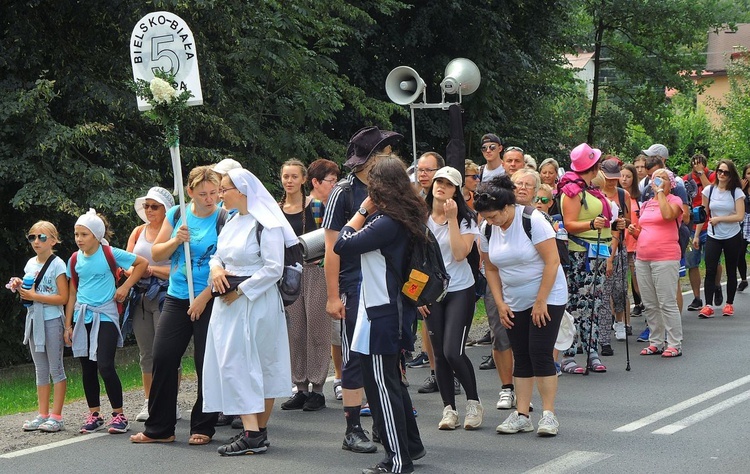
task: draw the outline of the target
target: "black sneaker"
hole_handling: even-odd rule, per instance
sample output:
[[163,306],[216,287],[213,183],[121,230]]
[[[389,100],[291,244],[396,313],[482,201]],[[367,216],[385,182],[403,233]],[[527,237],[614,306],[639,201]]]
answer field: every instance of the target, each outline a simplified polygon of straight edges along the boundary
[[490,355],[482,357],[482,361],[479,365],[479,369],[482,370],[489,370],[497,368],[491,353]]
[[421,352],[418,356],[414,357],[412,361],[405,364],[407,368],[416,368],[425,367],[429,366],[429,360],[427,355],[425,352]]
[[375,443],[382,444],[380,437],[377,430],[375,428],[373,424],[372,437],[372,441]]
[[[226,444],[230,444],[238,440],[244,436],[244,430],[241,430],[238,434],[229,438],[226,442]],[[262,432],[265,438],[264,440],[264,444],[266,447],[270,447],[270,442],[267,438],[267,431],[263,432]]]
[[688,311],[698,311],[703,308],[703,303],[702,299],[698,298],[694,298],[694,300],[687,306]]
[[460,383],[457,378],[454,377],[454,394],[457,395],[461,394],[461,387]]
[[610,344],[602,344],[601,355],[604,356],[613,356],[614,352]]
[[488,345],[491,343],[491,335],[490,330],[487,330],[485,334],[481,338],[477,339],[474,343],[475,346]]
[[250,454],[261,454],[266,452],[268,448],[265,443],[267,437],[265,432],[261,432],[259,436],[253,437],[247,436],[247,432],[243,432],[241,436],[234,441],[225,445],[218,447],[217,452],[223,456],[230,456]]
[[632,336],[633,334],[632,326],[626,326],[626,333],[628,336]]
[[639,304],[634,306],[633,310],[631,312],[631,316],[634,317],[639,317],[643,315],[643,312],[645,308],[643,304]]
[[719,285],[716,289],[714,298],[714,302],[715,306],[721,306],[723,303],[724,299],[722,289]]
[[437,392],[438,388],[436,380],[435,375],[431,374],[425,380],[418,390],[419,393],[430,393]]
[[224,426],[229,425],[232,421],[233,417],[225,415],[223,412],[220,412],[216,421],[215,426]]
[[358,453],[373,453],[377,451],[377,447],[367,436],[365,432],[362,428],[357,428],[346,434],[342,445],[342,449]]
[[314,392],[310,392],[303,406],[303,411],[317,411],[321,409],[326,407],[325,395]]
[[236,429],[244,429],[244,426],[240,417],[241,416],[234,416],[231,422],[231,428]]
[[376,466],[370,468],[366,468],[362,470],[362,474],[387,474],[392,473],[394,472],[385,467],[380,465],[376,465]]
[[737,290],[741,292],[747,288],[748,288],[748,283],[746,280],[742,280],[738,285]]
[[281,404],[282,410],[294,410],[303,409],[308,397],[304,392],[298,391],[289,399],[285,402]]

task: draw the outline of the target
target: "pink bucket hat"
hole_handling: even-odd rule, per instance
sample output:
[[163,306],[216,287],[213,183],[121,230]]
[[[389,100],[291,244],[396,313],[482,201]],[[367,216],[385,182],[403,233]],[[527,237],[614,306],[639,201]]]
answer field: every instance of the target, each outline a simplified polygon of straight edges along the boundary
[[599,162],[602,155],[601,149],[591,148],[588,144],[582,143],[574,148],[570,153],[571,165],[572,170],[578,173],[584,172],[590,169]]

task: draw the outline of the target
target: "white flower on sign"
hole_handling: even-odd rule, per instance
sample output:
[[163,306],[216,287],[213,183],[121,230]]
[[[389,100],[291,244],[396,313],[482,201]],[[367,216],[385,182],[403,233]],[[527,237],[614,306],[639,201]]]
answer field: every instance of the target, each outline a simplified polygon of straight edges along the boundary
[[154,77],[150,83],[150,88],[155,102],[169,104],[172,100],[178,96],[178,92],[166,81],[158,77]]

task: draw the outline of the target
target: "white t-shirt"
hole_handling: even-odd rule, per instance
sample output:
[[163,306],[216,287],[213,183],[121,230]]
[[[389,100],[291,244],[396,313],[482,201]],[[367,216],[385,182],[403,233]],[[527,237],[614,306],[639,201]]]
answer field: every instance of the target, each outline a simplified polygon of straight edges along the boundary
[[[703,187],[702,195],[708,198],[710,193],[709,204],[710,215],[718,217],[727,216],[735,214],[737,200],[744,200],[744,194],[739,187],[730,192],[729,190],[721,190],[714,185]],[[721,222],[714,226],[709,223],[708,236],[721,240],[729,239],[740,232],[740,222]],[[711,188],[714,188],[711,194]]]
[[[66,262],[61,258],[55,258],[46,271],[40,282],[39,286],[34,290],[38,293],[46,295],[58,295],[58,289],[56,281],[58,276],[66,273]],[[52,320],[63,316],[63,305],[57,305],[43,304],[44,311],[43,312],[45,321]],[[24,275],[31,275],[36,279],[44,264],[37,262],[37,257],[32,257],[27,263],[24,269]]]
[[487,182],[495,177],[502,176],[506,174],[504,168],[501,163],[497,168],[490,170],[487,165],[484,165],[482,169],[482,182]]
[[[532,307],[536,299],[541,282],[544,265],[542,258],[534,245],[549,239],[555,239],[555,232],[541,212],[534,210],[531,215],[531,241],[523,228],[522,218],[524,206],[516,205],[515,210],[515,218],[507,230],[493,225],[489,243],[487,241],[483,226],[480,235],[482,251],[488,253],[490,261],[498,267],[503,287],[504,302],[514,311],[523,311]],[[553,287],[547,299],[547,303],[553,305],[565,305],[568,300],[567,283],[561,266],[559,266]]]
[[[448,291],[453,292],[463,290],[468,288],[474,284],[474,278],[469,264],[466,258],[459,262],[454,259],[450,244],[449,226],[447,222],[441,225],[436,223],[430,215],[427,224],[429,228],[433,233],[440,247],[441,252],[446,269],[451,278],[449,284]],[[462,220],[460,228],[460,234],[471,234],[478,235],[479,231],[476,224],[473,220],[468,224],[466,220]]]

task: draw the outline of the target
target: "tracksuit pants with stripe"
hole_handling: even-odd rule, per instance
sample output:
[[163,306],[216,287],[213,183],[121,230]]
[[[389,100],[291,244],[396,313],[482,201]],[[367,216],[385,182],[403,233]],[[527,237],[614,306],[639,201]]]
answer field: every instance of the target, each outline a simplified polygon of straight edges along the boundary
[[413,405],[406,386],[402,384],[399,362],[399,354],[386,355],[373,354],[362,355],[361,364],[365,388],[368,394],[368,400],[371,410],[379,412],[382,423],[380,427],[380,437],[384,448],[386,452],[386,456],[379,464],[394,473],[409,473],[414,471],[411,456],[422,452],[424,448],[413,411]]

